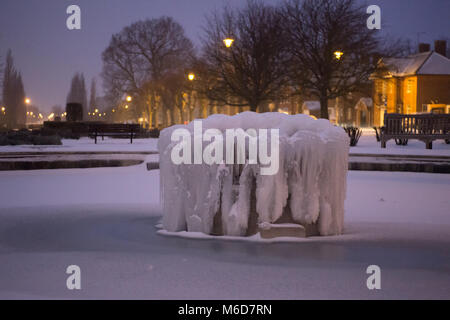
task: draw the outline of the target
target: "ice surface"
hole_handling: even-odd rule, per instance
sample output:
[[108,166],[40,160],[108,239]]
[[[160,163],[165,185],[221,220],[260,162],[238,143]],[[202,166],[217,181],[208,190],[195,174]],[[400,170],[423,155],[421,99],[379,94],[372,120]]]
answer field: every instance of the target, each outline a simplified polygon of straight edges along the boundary
[[[170,139],[175,129],[183,128],[191,132],[192,146],[203,138],[194,132],[194,122],[185,126],[179,125],[164,129],[161,133],[158,145],[160,156],[161,201],[164,213],[163,222],[164,229],[173,232],[179,231],[200,232],[211,234],[215,233],[218,225],[220,234],[234,236],[243,236],[248,234],[250,217],[252,212],[252,191],[256,197],[255,204],[257,216],[257,224],[267,223],[272,224],[287,214],[292,222],[302,224],[318,224],[320,235],[332,235],[341,234],[343,230],[344,210],[349,143],[347,134],[340,128],[323,119],[316,120],[306,115],[287,115],[279,113],[269,113],[259,114],[251,112],[245,112],[234,116],[213,115],[202,121],[203,132],[209,129],[217,129],[225,135],[225,129],[279,129],[279,168],[277,173],[272,175],[260,174],[265,165],[244,163],[241,167],[224,163],[216,164],[174,164],[171,157],[173,147],[180,142]],[[203,149],[212,142],[202,141]],[[267,137],[268,146],[273,142]]]
[[[349,171],[344,235],[328,237],[259,239],[257,235],[249,237],[221,237],[224,241],[215,241],[216,237],[202,233],[186,232],[173,233],[172,237],[161,237],[152,227],[160,221],[159,194],[159,170],[147,171],[144,164],[130,167],[20,171],[0,171],[0,299],[278,299],[448,299],[450,295],[450,223],[448,191],[450,187],[450,174]],[[365,269],[373,263],[382,267],[382,290],[367,290]],[[82,290],[66,290],[67,265],[78,264],[82,271]]]

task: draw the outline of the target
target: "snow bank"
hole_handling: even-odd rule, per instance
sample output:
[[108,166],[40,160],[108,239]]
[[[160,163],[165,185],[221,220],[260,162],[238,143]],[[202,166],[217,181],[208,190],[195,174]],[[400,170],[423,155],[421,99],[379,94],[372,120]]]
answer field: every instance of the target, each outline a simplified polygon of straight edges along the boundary
[[[254,234],[258,227],[279,223],[317,224],[320,235],[333,235],[342,233],[343,226],[349,144],[348,137],[344,130],[331,124],[328,120],[315,120],[305,115],[287,115],[279,113],[269,113],[259,114],[251,112],[245,112],[234,116],[213,115],[201,121],[202,132],[194,131],[194,121],[187,125],[178,125],[162,130],[158,144],[160,159],[161,199],[164,214],[163,219],[163,228],[170,232],[185,231],[219,235],[242,236]],[[248,160],[249,153],[247,149],[245,164],[227,164],[227,162],[208,164],[203,163],[199,164],[175,164],[172,160],[172,149],[180,142],[171,138],[175,129],[186,129],[191,135],[190,144],[201,143],[204,149],[213,142],[204,139],[206,130],[215,129],[224,136],[227,129],[254,129],[259,132],[263,129],[279,129],[278,171],[272,175],[261,174],[264,167],[260,162],[253,164]],[[267,136],[266,146],[271,150],[274,142]],[[225,140],[223,147],[225,156]]]

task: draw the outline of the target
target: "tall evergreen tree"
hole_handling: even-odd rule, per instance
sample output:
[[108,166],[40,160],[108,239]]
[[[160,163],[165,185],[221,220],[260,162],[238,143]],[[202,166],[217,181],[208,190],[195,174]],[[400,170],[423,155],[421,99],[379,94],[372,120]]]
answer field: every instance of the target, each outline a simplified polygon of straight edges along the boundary
[[92,112],[93,112],[96,106],[96,81],[94,77],[91,82],[90,94],[89,107],[89,111]]
[[6,123],[8,128],[15,128],[24,126],[26,122],[25,92],[21,75],[14,67],[14,62],[11,50],[8,50],[3,77],[3,87],[2,89],[3,103],[6,108]]
[[71,85],[67,98],[67,103],[79,103],[82,105],[83,111],[83,117],[86,118],[88,105],[87,102],[87,97],[84,77],[82,73],[76,73],[73,77],[71,81]]

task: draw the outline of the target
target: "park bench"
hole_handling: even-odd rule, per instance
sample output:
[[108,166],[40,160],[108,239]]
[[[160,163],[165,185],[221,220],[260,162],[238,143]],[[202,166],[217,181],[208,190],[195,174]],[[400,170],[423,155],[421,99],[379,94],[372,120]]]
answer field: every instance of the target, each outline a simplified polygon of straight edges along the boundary
[[141,130],[140,124],[113,124],[103,123],[101,124],[95,124],[89,126],[89,131],[88,135],[90,138],[94,138],[96,145],[97,141],[97,137],[101,136],[103,141],[105,136],[113,137],[117,137],[130,138],[130,142],[132,145],[133,140]]
[[450,114],[408,114],[386,113],[384,115],[384,126],[381,132],[381,147],[386,149],[386,142],[392,139],[404,140],[403,141],[405,145],[408,139],[415,139],[423,141],[426,145],[426,149],[432,149],[432,144],[433,140],[444,139],[446,143],[450,143]]

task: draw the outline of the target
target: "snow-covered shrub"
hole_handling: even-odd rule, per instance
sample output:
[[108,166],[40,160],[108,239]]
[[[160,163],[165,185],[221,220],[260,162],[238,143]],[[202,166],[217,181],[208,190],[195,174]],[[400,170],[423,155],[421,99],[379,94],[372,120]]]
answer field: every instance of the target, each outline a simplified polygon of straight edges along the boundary
[[[245,112],[234,116],[214,115],[202,120],[202,132],[195,132],[193,122],[187,125],[178,125],[162,130],[158,144],[160,157],[161,198],[164,213],[163,228],[169,231],[191,231],[215,234],[242,236],[248,235],[265,225],[288,221],[303,225],[316,224],[321,235],[341,234],[343,228],[344,206],[348,161],[349,139],[344,130],[323,119],[315,120],[308,116],[300,114],[291,116],[279,113],[263,113]],[[210,164],[175,164],[172,160],[173,149],[180,142],[171,136],[178,129],[184,129],[191,134],[190,146],[201,142],[203,149],[213,142],[204,140],[206,130],[214,129],[225,137],[225,130],[238,128],[246,129],[279,129],[279,160],[277,173],[270,175],[262,174],[263,164],[250,164],[247,151],[245,164],[216,163]],[[223,142],[224,156],[227,142]]]
[[344,129],[347,133],[350,139],[350,146],[352,146],[352,147],[356,146],[362,133],[362,129],[361,129],[357,127],[347,126],[349,127],[344,127]]
[[382,127],[373,126],[374,132],[375,130],[376,137],[376,141],[379,142],[381,141],[381,137]]
[[62,145],[61,138],[57,135],[42,135],[37,132],[34,132],[26,130],[20,130],[18,131],[11,131],[4,133],[0,133],[0,145]]

